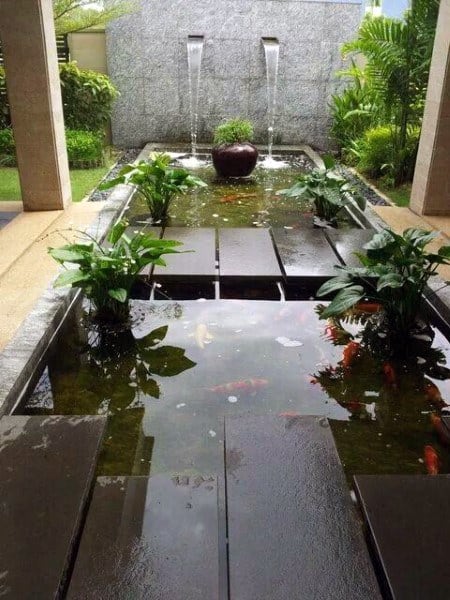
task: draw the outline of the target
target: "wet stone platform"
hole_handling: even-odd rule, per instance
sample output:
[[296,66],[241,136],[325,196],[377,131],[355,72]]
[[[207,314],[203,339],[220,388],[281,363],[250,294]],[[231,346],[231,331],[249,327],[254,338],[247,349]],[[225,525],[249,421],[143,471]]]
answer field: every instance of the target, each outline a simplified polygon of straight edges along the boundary
[[[164,229],[162,235],[165,239],[175,239],[184,243],[180,249],[188,252],[164,257],[167,267],[149,268],[142,273],[145,278],[150,277],[155,284],[169,286],[161,298],[189,299],[197,296],[192,286],[201,286],[205,297],[211,297],[214,281],[219,287],[218,297],[230,297],[252,299],[252,294],[244,287],[282,283],[287,287],[298,286],[314,293],[325,280],[336,274],[335,265],[346,264],[353,265],[358,264],[353,252],[361,251],[362,247],[373,235],[373,230],[354,229],[341,231],[314,229],[311,222],[305,218],[306,225],[299,229],[291,227],[263,228],[204,228],[170,227]],[[256,294],[259,299],[269,299],[263,294]],[[237,286],[237,291],[228,292],[230,287]]]
[[65,586],[65,578],[71,563],[73,551],[78,538],[95,471],[106,422],[106,418],[97,416],[73,417],[51,416],[13,416],[0,418],[0,597],[15,600],[60,598]]

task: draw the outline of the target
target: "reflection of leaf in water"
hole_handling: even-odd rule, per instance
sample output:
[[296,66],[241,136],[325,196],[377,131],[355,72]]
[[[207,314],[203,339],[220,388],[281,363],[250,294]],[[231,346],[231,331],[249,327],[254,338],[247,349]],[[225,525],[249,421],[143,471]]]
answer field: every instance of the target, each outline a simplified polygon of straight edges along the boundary
[[[154,330],[149,334],[143,338],[142,339],[141,341],[145,341],[146,342],[151,341],[153,345],[155,345],[160,342],[164,340],[167,334],[168,328],[168,326],[163,326]],[[136,344],[139,345],[141,344]]]
[[168,377],[180,374],[182,372],[195,366],[197,364],[185,356],[185,350],[181,348],[172,346],[163,346],[161,347],[147,350],[144,354],[144,359],[149,365],[151,372],[162,377]]

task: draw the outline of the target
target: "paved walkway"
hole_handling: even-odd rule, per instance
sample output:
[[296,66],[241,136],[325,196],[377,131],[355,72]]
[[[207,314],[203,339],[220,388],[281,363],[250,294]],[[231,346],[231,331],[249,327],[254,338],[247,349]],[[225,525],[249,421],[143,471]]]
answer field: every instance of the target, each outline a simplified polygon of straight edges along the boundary
[[[96,217],[104,205],[104,202],[81,202],[70,205],[65,211],[21,212],[0,230],[0,351],[5,347],[57,272],[58,264],[47,254],[47,248],[65,243],[58,231],[66,230],[70,227],[77,229],[85,229]],[[5,202],[0,204],[0,209],[16,211],[18,207]],[[73,239],[74,232],[64,231],[66,238]]]

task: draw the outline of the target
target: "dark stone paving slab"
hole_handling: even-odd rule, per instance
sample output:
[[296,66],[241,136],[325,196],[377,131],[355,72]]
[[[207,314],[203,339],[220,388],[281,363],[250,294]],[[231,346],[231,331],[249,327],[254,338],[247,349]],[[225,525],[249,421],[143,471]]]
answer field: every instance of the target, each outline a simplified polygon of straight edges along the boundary
[[241,417],[226,419],[225,432],[229,538],[230,600],[341,600],[368,600],[381,598],[372,567],[327,420],[319,417]]
[[219,244],[219,266],[221,279],[251,279],[280,280],[282,276],[270,233],[268,229],[240,228],[227,228],[218,230]]
[[167,265],[166,267],[155,267],[153,274],[156,281],[171,280],[213,280],[215,276],[216,262],[216,233],[214,228],[196,228],[170,227],[165,229],[164,234],[164,239],[176,240],[183,243],[179,250],[194,251],[184,253],[162,256]]
[[287,230],[283,228],[274,228],[273,235],[275,243],[288,283],[306,283],[315,284],[320,283],[336,274],[334,266],[339,264],[339,260],[326,238],[322,229],[300,230]]
[[431,476],[427,475],[357,475],[355,479],[357,491],[373,542],[386,578],[389,590],[395,600],[448,600],[450,596],[450,574],[447,542],[450,536],[450,523],[448,517],[448,511],[450,496],[450,475]]
[[352,229],[350,230],[327,230],[325,233],[336,253],[340,258],[344,264],[352,267],[357,266],[362,266],[359,260],[354,254],[354,252],[359,252],[365,254],[363,246],[372,239],[375,233],[375,230],[369,229]]
[[91,487],[106,421],[103,417],[78,417],[4,416],[0,422],[0,597],[15,599],[42,599],[59,598],[62,586],[76,540],[87,497]]
[[89,598],[99,598],[106,600],[218,600],[218,512],[216,479],[197,476],[173,477],[157,475],[150,478],[138,477],[98,478],[68,593],[69,600],[85,600]]

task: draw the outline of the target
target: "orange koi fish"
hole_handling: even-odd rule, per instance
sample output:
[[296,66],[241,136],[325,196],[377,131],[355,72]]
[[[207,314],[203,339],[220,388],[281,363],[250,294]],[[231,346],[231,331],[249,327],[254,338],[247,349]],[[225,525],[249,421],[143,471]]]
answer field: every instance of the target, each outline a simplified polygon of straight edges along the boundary
[[424,388],[424,392],[427,400],[431,403],[438,408],[441,408],[446,405],[442,398],[439,388],[432,382],[427,379]]
[[386,381],[389,385],[396,386],[397,381],[396,374],[394,369],[390,363],[384,363],[382,369],[383,369],[383,373]]
[[382,309],[382,305],[378,303],[361,302],[361,303],[356,304],[355,309],[361,312],[368,313],[376,313],[381,311]]
[[252,198],[257,197],[257,193],[241,193],[239,194],[233,194],[224,196],[220,199],[220,203],[231,203],[236,201],[242,198]]
[[335,325],[330,324],[325,327],[325,328],[324,332],[326,337],[330,339],[332,341],[339,341],[340,333],[340,332],[339,328]]
[[268,379],[254,378],[230,382],[208,388],[207,389],[212,392],[220,394],[225,393],[237,392],[250,393],[254,392],[267,386],[269,383]]
[[430,415],[432,425],[434,430],[438,436],[439,440],[443,445],[450,446],[450,432],[444,424],[439,416],[435,414]]
[[428,445],[424,447],[424,460],[427,471],[428,474],[433,475],[437,475],[439,472],[439,459],[437,454],[435,450],[432,446]]
[[344,347],[343,353],[342,364],[344,368],[349,368],[352,364],[360,349],[360,344],[357,342],[351,341]]

